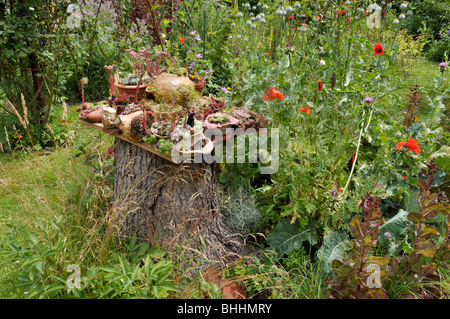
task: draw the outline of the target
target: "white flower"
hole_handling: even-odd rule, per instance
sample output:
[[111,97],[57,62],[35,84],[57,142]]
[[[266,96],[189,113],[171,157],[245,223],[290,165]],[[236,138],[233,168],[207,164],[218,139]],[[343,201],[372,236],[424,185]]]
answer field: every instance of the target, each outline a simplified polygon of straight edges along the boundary
[[321,66],[325,66],[326,64],[327,63],[323,60],[320,60],[319,62]]

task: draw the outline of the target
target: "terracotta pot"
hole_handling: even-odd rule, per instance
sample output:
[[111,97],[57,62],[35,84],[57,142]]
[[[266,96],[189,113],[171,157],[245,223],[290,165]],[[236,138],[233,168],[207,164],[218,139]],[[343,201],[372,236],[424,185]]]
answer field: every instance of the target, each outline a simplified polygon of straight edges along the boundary
[[201,80],[195,81],[194,80],[195,85],[195,89],[197,92],[201,94],[206,84],[206,81],[204,77],[200,76],[199,75],[200,79]]
[[[136,94],[137,85],[124,85],[118,82],[113,83],[118,90],[120,95],[121,94],[126,93],[126,94],[135,96]],[[138,102],[142,97],[146,95],[146,91],[147,87],[151,84],[147,83],[146,84],[142,84],[139,86],[138,97]]]
[[179,114],[181,110],[181,107],[179,110],[171,112],[160,112],[158,107],[154,105],[153,104],[150,108],[153,113],[155,120],[169,120],[173,122],[179,118]]

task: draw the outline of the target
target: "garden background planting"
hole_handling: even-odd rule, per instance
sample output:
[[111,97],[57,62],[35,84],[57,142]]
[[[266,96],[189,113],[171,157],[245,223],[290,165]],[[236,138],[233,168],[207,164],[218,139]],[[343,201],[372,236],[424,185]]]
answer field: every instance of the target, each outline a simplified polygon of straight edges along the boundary
[[[45,1],[0,0],[0,190],[0,298],[105,298],[214,299],[218,298],[331,299],[448,299],[450,292],[450,160],[449,106],[450,102],[450,7],[447,0],[379,1],[161,0]],[[108,105],[122,117],[139,112],[142,116],[121,133],[153,147],[167,157],[175,142],[167,138],[174,115],[185,109],[193,112],[188,137],[202,131],[201,125],[266,128],[269,139],[267,152],[259,152],[255,162],[249,146],[244,150],[245,161],[223,161],[212,165],[217,204],[229,230],[250,248],[231,261],[205,260],[208,238],[199,238],[201,245],[187,253],[183,244],[157,245],[133,236],[124,236],[114,222],[114,137],[84,125],[80,122],[96,112],[101,116]],[[162,73],[185,78],[187,84],[175,93],[162,90],[158,78]],[[125,94],[119,91],[118,84],[144,86],[143,95],[153,97],[142,103],[134,92]],[[262,171],[268,153],[277,167],[270,175]],[[271,134],[276,131],[278,152],[272,151]],[[111,130],[120,124],[109,121]],[[250,145],[251,135],[242,138]],[[161,114],[149,120],[147,114]]]

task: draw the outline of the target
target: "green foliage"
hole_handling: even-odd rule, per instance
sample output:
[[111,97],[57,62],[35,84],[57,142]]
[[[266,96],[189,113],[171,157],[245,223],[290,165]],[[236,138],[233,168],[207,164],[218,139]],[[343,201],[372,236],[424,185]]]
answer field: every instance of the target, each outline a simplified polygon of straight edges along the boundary
[[288,221],[280,221],[277,225],[273,231],[267,236],[267,241],[268,249],[275,251],[278,255],[280,257],[292,251],[301,249],[304,242],[308,242],[311,246],[317,244],[318,239],[317,235],[317,231],[318,227],[315,223],[310,223],[302,228],[298,222],[293,224]]
[[323,239],[323,242],[321,246],[317,251],[315,256],[317,261],[323,266],[323,270],[328,274],[332,273],[332,264],[333,260],[345,257],[346,251],[351,248],[349,239],[347,235],[344,231],[338,230],[332,230],[327,232]]

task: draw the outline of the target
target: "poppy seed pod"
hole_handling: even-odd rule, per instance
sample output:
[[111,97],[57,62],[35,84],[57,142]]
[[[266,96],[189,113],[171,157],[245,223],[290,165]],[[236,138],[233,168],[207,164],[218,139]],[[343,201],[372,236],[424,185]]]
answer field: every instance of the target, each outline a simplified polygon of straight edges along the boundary
[[393,20],[393,24],[395,25],[399,24],[399,20],[397,18]]
[[285,10],[287,14],[288,12],[288,14],[291,13],[293,11],[292,7],[289,6],[285,8],[287,9]]
[[268,10],[268,7],[265,3],[262,7],[263,10]]
[[404,20],[405,19],[405,15],[404,14],[400,14],[399,17],[400,20]]
[[302,6],[299,5],[301,4],[297,2],[294,4],[294,8],[298,9]]
[[251,7],[249,3],[245,3],[244,6],[245,8],[250,9],[250,7]]
[[407,8],[407,4],[406,3],[402,3],[400,6],[401,11],[402,10],[405,10]]
[[240,12],[239,12],[236,17],[239,18],[243,17],[243,14]]
[[307,32],[307,28],[303,26],[300,28],[300,32],[305,33]]

